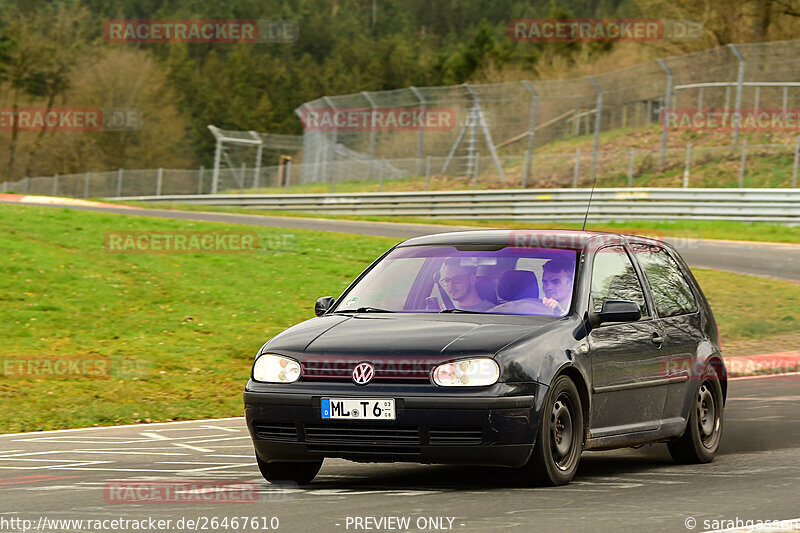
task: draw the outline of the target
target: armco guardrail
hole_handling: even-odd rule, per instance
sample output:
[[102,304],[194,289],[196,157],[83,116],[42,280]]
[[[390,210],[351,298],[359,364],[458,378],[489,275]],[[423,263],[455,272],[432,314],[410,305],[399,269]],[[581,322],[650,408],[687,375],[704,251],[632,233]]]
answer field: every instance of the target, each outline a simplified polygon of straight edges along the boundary
[[[244,195],[188,195],[128,197],[110,199],[143,201],[158,203],[185,203],[215,206],[234,206],[275,211],[296,211],[326,214],[406,216],[457,219],[506,219],[540,221],[583,221],[590,193],[590,189],[522,189],[513,190],[332,194]],[[678,220],[682,219],[758,221],[800,224],[800,189],[686,189],[664,188],[604,188],[594,190],[590,212],[591,220],[621,220],[644,219]]]

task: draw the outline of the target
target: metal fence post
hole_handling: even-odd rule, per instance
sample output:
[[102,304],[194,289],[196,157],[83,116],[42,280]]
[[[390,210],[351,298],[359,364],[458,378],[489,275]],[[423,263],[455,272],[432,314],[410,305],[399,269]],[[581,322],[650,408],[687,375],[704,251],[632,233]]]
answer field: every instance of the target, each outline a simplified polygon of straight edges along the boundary
[[480,153],[476,151],[475,156],[475,166],[473,170],[473,190],[477,190],[478,181],[479,173],[480,157]]
[[[738,61],[737,85],[735,105],[735,112],[741,114],[742,96],[745,69],[745,62],[743,57],[735,45],[731,43],[727,45],[734,53]],[[739,139],[739,120],[734,120],[734,137],[733,144],[737,146]]]
[[88,198],[89,194],[89,192],[90,172],[87,171],[85,174],[84,191],[84,199]]
[[430,190],[430,181],[431,161],[431,157],[429,154],[426,158],[426,175],[425,173],[426,180],[425,191]]
[[528,172],[529,172],[529,151],[526,149],[523,162],[523,168],[521,184],[521,188],[526,188]]
[[782,99],[782,112],[786,114],[788,102],[788,86],[784,86],[783,88]]
[[216,145],[214,165],[212,175],[211,194],[217,194],[218,190],[219,177],[222,147],[221,141],[218,137]]
[[[334,118],[333,123],[333,134],[332,147],[330,161],[330,168],[328,165],[327,156],[324,162],[326,170],[329,167],[332,175],[335,173],[338,178],[338,166],[336,163],[336,147],[338,140],[338,127]],[[334,117],[336,115],[337,109],[331,100],[328,96],[322,98],[332,111]],[[335,180],[332,176],[331,183],[333,184]],[[326,157],[328,153],[326,149]]]
[[379,175],[379,180],[378,191],[381,192],[383,183],[385,167],[385,159],[381,158],[380,162]]
[[58,179],[59,177],[57,173],[53,175],[53,190],[52,194],[53,196],[57,196],[58,184]]
[[573,188],[577,188],[579,179],[580,169],[580,156],[581,152],[579,147],[578,149],[577,147],[575,155],[574,171],[573,178],[573,185],[572,183]]
[[421,169],[423,153],[424,139],[424,135],[425,127],[424,129],[426,106],[426,102],[424,98],[417,88],[413,86],[408,87],[414,94],[420,102],[422,119],[420,122],[420,127],[418,140],[417,163],[417,176],[421,175]]
[[744,177],[746,164],[747,148],[747,141],[746,139],[742,141],[741,150],[741,156],[739,178],[739,187],[743,189],[744,181]]
[[291,172],[292,160],[288,159],[285,164],[284,168],[285,178],[285,192],[288,193],[290,189]]
[[673,72],[662,59],[657,59],[657,62],[667,75],[667,79],[666,90],[664,100],[664,105],[661,111],[661,123],[662,128],[661,135],[661,141],[659,159],[659,166],[663,167],[665,163],[666,149],[668,138],[668,133],[666,117],[666,112],[669,107],[672,96],[673,88]]
[[371,109],[369,131],[370,129],[370,149],[369,180],[373,179],[374,173],[373,174],[374,166],[376,138],[375,115],[376,104],[374,100],[368,92],[362,90],[361,95],[367,100]]
[[599,146],[599,137],[601,129],[601,125],[603,102],[603,90],[592,76],[587,78],[597,91],[597,98],[595,114],[595,126],[592,161],[592,180],[597,176],[597,161]]
[[123,170],[123,168],[119,168],[117,174],[117,197],[121,197],[122,195]]
[[249,132],[253,138],[258,141],[257,148],[255,164],[254,175],[254,183],[253,187],[254,189],[258,188],[259,184],[259,179],[262,160],[263,146],[263,141],[260,137],[257,132],[252,130]]
[[163,168],[159,167],[157,173],[157,175],[156,196],[161,196],[163,179]]
[[636,150],[635,147],[632,147],[630,153],[630,157],[628,173],[628,186],[629,188],[633,187],[633,178],[635,163],[635,154]]
[[197,191],[198,195],[202,194],[203,184],[204,171],[204,167],[202,165],[199,167],[198,176],[198,187]]
[[685,165],[683,177],[683,188],[688,188],[689,184],[690,172],[691,159],[692,145],[691,143],[687,143],[686,150]]
[[525,160],[524,171],[522,179],[522,188],[526,188],[527,182],[531,176],[534,151],[535,128],[536,124],[538,105],[538,95],[532,85],[526,80],[520,81],[531,95],[530,118],[528,137],[528,146],[525,155]]
[[505,183],[506,179],[505,174],[498,156],[489,130],[484,120],[482,110],[480,104],[480,98],[475,90],[468,83],[464,83],[463,86],[471,95],[473,99],[473,108],[477,110],[477,116],[476,118],[478,122],[477,126],[481,128],[487,146],[495,164],[500,180]]
[[755,88],[754,105],[754,114],[757,115],[758,113],[759,106],[760,102],[760,86],[756,86]]
[[792,177],[792,188],[797,187],[798,177],[798,163],[800,163],[800,136],[798,136],[795,143],[794,152],[793,172]]

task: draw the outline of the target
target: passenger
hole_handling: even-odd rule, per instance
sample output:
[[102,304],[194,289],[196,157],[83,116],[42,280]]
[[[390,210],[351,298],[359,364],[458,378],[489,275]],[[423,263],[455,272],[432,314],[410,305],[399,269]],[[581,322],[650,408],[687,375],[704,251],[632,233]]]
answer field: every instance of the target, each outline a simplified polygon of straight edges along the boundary
[[570,306],[573,286],[574,266],[573,261],[553,259],[543,265],[542,284],[545,296],[542,301],[547,306],[552,309],[555,315],[562,315],[566,313]]
[[495,304],[480,297],[477,292],[476,287],[476,267],[461,265],[459,258],[450,258],[445,261],[439,283],[445,292],[453,302],[455,307],[462,310],[483,312],[492,308]]

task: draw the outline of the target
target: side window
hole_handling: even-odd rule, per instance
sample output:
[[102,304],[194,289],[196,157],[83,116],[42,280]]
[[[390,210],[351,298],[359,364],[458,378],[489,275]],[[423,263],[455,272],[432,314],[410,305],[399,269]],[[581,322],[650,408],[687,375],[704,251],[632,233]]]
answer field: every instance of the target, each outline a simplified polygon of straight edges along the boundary
[[695,312],[697,308],[696,300],[688,283],[678,265],[665,249],[656,246],[636,245],[633,249],[639,262],[652,289],[656,308],[660,317],[666,317]]
[[591,293],[595,312],[601,311],[603,305],[606,300],[627,300],[636,302],[639,306],[643,317],[649,316],[642,287],[629,257],[621,246],[611,246],[599,250],[595,256],[592,274]]

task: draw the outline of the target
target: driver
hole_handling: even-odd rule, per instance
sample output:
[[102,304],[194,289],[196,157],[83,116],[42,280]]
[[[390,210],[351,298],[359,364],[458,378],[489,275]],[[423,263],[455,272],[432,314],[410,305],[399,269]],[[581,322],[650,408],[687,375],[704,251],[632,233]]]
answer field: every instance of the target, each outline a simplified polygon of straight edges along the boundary
[[543,265],[542,283],[542,287],[546,297],[541,301],[547,306],[552,309],[554,314],[559,315],[563,315],[570,307],[572,292],[572,284],[574,269],[574,265],[571,261],[555,259],[552,259]]
[[469,311],[485,312],[496,305],[480,297],[476,289],[476,267],[462,265],[459,258],[448,258],[444,263],[439,283],[445,292],[453,302],[456,308]]

